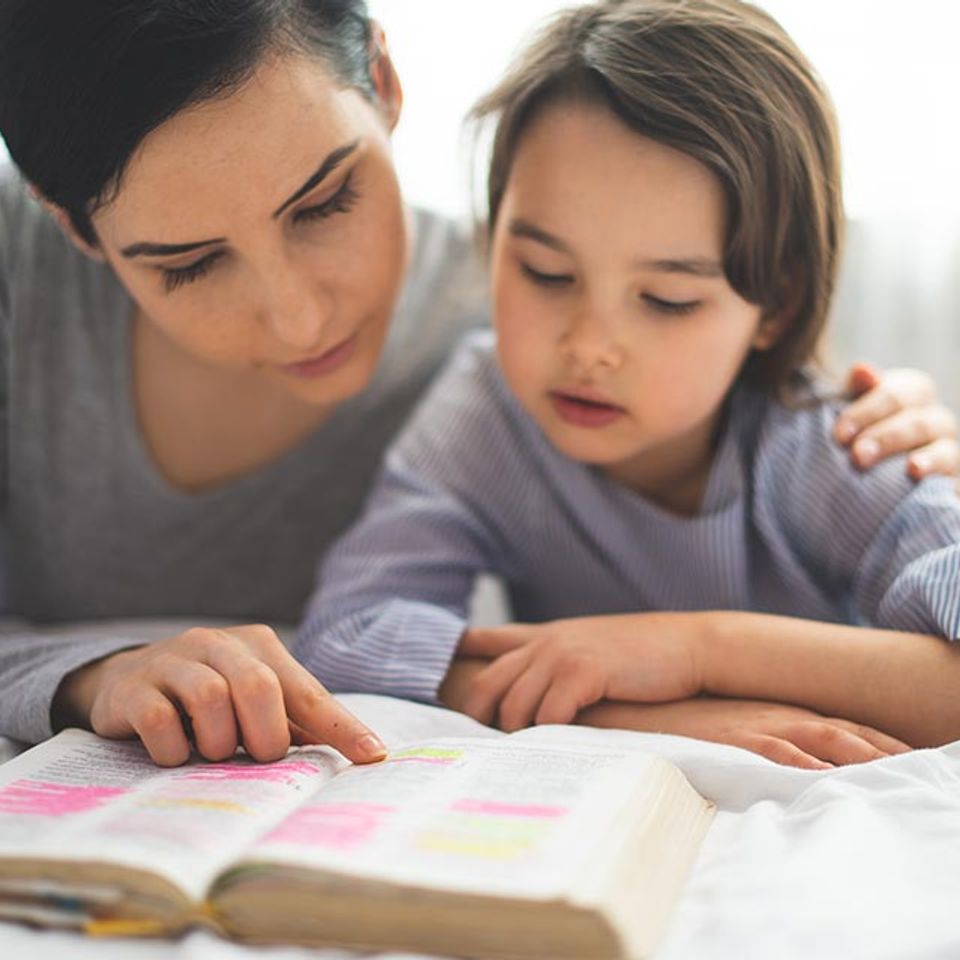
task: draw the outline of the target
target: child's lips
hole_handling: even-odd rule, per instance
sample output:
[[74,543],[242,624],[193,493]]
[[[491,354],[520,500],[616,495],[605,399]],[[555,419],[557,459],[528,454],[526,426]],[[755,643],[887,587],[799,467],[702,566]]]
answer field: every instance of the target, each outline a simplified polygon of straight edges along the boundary
[[555,410],[562,420],[574,426],[595,429],[610,425],[626,415],[626,409],[611,402],[595,391],[577,389],[568,391],[552,391],[549,396]]

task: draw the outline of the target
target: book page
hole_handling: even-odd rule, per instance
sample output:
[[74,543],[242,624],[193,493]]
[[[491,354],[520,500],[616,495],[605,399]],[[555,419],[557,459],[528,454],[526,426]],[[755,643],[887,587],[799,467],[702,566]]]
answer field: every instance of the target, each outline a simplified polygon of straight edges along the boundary
[[340,694],[337,698],[342,704],[378,734],[389,748],[437,737],[464,737],[499,738],[507,736],[501,730],[486,726],[462,713],[441,707],[372,694]]
[[150,870],[170,880],[192,899],[201,900],[217,872],[347,764],[337,753],[319,747],[296,750],[277,763],[259,764],[241,755],[228,763],[197,762],[169,770],[155,766],[139,742],[108,741],[79,730],[69,730],[0,767],[0,857],[98,862]]
[[[0,856],[103,862],[150,870],[170,880],[192,899],[202,899],[213,877],[245,850],[258,837],[347,764],[337,753],[316,747],[294,748],[286,759],[275,764],[257,764],[242,755],[223,765],[199,761],[173,770],[156,767],[138,742],[103,740],[85,731],[69,730],[0,767]],[[340,698],[390,745],[434,735],[504,736],[457,712],[381,696],[355,694]],[[95,891],[85,885],[84,892],[116,899],[116,891]],[[41,892],[52,885],[31,885],[31,893]]]
[[[535,746],[503,737],[495,739],[437,739],[395,750],[379,765],[346,769],[255,845],[240,868],[269,863],[312,868],[354,878],[473,893],[549,899],[572,889],[610,821],[637,792],[652,759],[628,749]],[[228,883],[238,872],[232,870],[225,879]]]

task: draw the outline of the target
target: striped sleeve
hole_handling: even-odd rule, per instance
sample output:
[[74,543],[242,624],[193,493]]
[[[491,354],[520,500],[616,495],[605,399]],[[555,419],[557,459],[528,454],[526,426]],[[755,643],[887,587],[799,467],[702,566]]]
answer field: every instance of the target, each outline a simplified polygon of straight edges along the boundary
[[468,608],[478,574],[504,568],[503,549],[481,513],[480,502],[498,491],[479,490],[481,471],[471,471],[471,461],[483,455],[497,412],[476,385],[470,360],[461,355],[432,389],[390,452],[361,519],[329,553],[293,649],[299,660],[331,690],[373,692],[434,703],[467,622]]
[[960,639],[960,504],[951,479],[930,478],[916,484],[907,477],[904,458],[893,458],[864,473],[850,465],[846,452],[835,444],[831,434],[835,411],[827,404],[807,412],[776,411],[768,420],[761,443],[756,479],[757,499],[764,502],[769,522],[776,523],[817,580],[832,594],[851,597],[854,619],[872,626]]

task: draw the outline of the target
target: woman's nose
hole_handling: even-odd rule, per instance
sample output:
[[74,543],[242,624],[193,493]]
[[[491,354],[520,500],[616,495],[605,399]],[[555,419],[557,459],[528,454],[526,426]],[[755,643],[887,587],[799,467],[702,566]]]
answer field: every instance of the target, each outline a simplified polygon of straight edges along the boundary
[[288,280],[271,291],[272,295],[265,309],[266,321],[273,335],[286,346],[299,350],[306,350],[317,345],[322,341],[331,310],[328,298],[307,283],[296,278]]

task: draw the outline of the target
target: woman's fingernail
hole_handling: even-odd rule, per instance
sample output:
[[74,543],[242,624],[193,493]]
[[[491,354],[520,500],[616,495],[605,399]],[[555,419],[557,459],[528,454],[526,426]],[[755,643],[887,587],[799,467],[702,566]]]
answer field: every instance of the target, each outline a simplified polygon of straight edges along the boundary
[[847,443],[856,435],[856,428],[854,424],[847,420],[839,420],[836,425],[836,435],[841,443]]
[[859,463],[863,466],[870,466],[879,458],[881,450],[879,443],[875,440],[870,438],[866,438],[857,442],[854,447],[854,453]]
[[372,734],[367,734],[360,738],[358,745],[359,749],[362,754],[372,760],[384,757],[387,753],[387,749],[383,742],[376,736]]
[[911,457],[909,462],[913,472],[917,474],[925,474],[930,471],[932,464],[930,458],[923,454],[916,454]]

